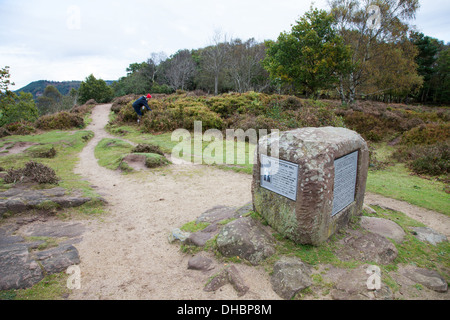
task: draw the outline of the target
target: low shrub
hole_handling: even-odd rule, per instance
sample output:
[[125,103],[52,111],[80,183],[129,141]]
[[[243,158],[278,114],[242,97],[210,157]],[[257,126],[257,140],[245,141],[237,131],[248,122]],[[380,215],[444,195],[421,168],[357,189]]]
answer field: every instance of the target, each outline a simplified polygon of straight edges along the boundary
[[59,129],[63,130],[65,129],[80,128],[84,128],[85,124],[83,119],[79,114],[71,113],[64,111],[50,115],[45,115],[38,118],[35,124],[38,129],[47,130]]
[[29,135],[35,132],[37,130],[36,129],[32,122],[21,120],[23,121],[14,122],[6,125],[5,128],[10,134],[17,135]]
[[427,124],[421,125],[410,130],[404,133],[401,139],[401,144],[406,145],[430,145],[445,141],[450,138],[450,123],[441,124],[437,123]]
[[4,183],[11,183],[24,182],[28,180],[42,184],[48,183],[49,184],[58,184],[59,179],[56,175],[55,171],[51,168],[43,164],[32,161],[27,162],[24,168],[15,169],[13,168],[7,170],[7,174],[4,178]]
[[438,143],[435,145],[422,147],[416,150],[417,155],[415,159],[408,166],[415,172],[419,174],[426,174],[434,176],[444,175],[448,175],[450,172],[450,143],[448,142],[446,143]]
[[132,153],[151,153],[158,154],[164,156],[164,153],[159,146],[155,145],[143,144],[138,144],[137,146],[133,148]]

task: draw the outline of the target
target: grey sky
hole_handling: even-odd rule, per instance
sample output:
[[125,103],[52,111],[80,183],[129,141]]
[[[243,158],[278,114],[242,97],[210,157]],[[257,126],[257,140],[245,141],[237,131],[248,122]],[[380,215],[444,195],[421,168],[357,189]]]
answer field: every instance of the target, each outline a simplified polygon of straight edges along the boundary
[[[17,84],[10,89],[16,90],[35,80],[83,80],[92,72],[98,79],[115,80],[125,75],[129,64],[147,60],[152,52],[164,52],[169,56],[181,49],[197,49],[211,44],[214,31],[219,29],[230,37],[246,40],[253,37],[258,41],[269,39],[276,39],[280,32],[290,30],[291,25],[311,6],[311,0],[229,0],[225,1],[209,0],[129,0],[125,1],[107,0],[69,0],[0,0],[0,67],[10,66],[11,80]],[[450,0],[421,0],[421,8],[414,23],[421,32],[450,43],[450,25],[448,17],[450,13]],[[315,0],[313,6],[327,9],[326,0]]]

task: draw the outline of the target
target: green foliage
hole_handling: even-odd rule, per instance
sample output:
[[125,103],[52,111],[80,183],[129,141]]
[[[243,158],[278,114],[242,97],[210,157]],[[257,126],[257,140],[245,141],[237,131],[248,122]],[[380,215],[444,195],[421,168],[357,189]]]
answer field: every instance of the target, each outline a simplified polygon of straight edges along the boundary
[[276,42],[269,41],[265,44],[268,46],[266,59],[264,61],[264,65],[269,72],[272,79],[279,79],[285,83],[293,84],[297,89],[301,91],[305,90],[307,94],[316,97],[320,89],[330,89],[338,80],[336,76],[337,72],[345,73],[350,68],[350,49],[343,44],[343,39],[334,32],[333,25],[333,17],[325,11],[311,8],[292,28],[290,33],[281,33]]
[[93,99],[99,103],[106,103],[112,100],[113,96],[113,89],[107,85],[105,81],[101,79],[96,79],[92,73],[82,82],[78,91],[79,95],[79,102],[82,104],[86,103],[88,100]]
[[20,121],[35,121],[38,116],[38,111],[34,101],[31,94],[22,92],[18,96],[14,93],[4,94],[0,97],[0,126]]
[[83,128],[85,125],[84,120],[79,114],[71,113],[64,111],[58,113],[50,115],[41,116],[35,123],[36,128],[44,130],[62,129]]
[[450,138],[450,123],[441,124],[431,123],[430,124],[422,125],[414,128],[403,134],[401,141],[402,144],[410,146],[421,144],[429,145],[434,144],[438,142],[442,142]]

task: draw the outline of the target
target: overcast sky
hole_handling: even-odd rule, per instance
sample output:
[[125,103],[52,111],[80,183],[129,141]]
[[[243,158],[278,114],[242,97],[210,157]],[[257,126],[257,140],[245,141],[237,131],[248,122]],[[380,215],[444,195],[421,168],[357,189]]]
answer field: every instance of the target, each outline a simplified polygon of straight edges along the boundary
[[[115,80],[126,75],[126,69],[131,63],[146,61],[153,52],[164,52],[169,56],[181,49],[198,49],[211,44],[214,32],[219,29],[230,37],[246,40],[253,37],[258,41],[269,39],[275,40],[281,32],[290,30],[292,24],[305,12],[309,10],[312,0],[228,0],[224,1],[210,0],[128,0],[124,1],[106,0],[68,0],[0,0],[0,67],[10,66],[11,79],[16,85],[9,88],[15,91],[35,80],[84,80],[91,72],[95,77],[107,80]],[[413,24],[425,34],[450,43],[450,0],[421,0],[421,7]],[[327,0],[314,0],[314,7],[327,9]]]

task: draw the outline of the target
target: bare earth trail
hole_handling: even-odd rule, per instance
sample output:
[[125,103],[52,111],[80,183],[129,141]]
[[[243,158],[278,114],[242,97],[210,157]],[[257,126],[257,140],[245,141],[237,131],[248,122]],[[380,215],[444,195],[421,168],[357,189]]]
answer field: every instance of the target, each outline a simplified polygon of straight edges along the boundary
[[[96,187],[108,203],[109,214],[100,221],[94,220],[90,223],[81,243],[76,244],[81,260],[81,289],[72,292],[70,299],[239,299],[230,284],[215,293],[204,292],[203,288],[211,274],[187,269],[188,256],[179,251],[179,245],[168,243],[168,235],[171,230],[197,218],[203,212],[217,205],[242,206],[251,200],[251,176],[212,168],[207,166],[181,165],[172,165],[166,170],[147,171],[136,174],[124,175],[99,166],[94,155],[94,148],[102,138],[112,137],[103,129],[107,123],[111,105],[99,105],[94,108],[92,115],[92,122],[87,128],[95,133],[94,137],[83,150],[80,155],[80,161],[75,171],[80,174]],[[271,288],[268,274],[262,269],[239,264],[237,268],[250,289],[243,299],[280,299]],[[218,264],[212,274],[219,272],[222,266]]]
[[[83,237],[83,241],[75,245],[79,251],[81,262],[81,289],[73,291],[69,299],[195,299],[239,299],[231,285],[226,285],[214,293],[202,291],[204,286],[210,276],[220,271],[223,266],[216,262],[215,269],[207,273],[186,269],[189,256],[179,251],[179,246],[168,242],[168,235],[171,230],[197,218],[201,213],[217,205],[241,206],[251,201],[251,175],[225,171],[202,165],[172,165],[163,170],[147,170],[137,174],[125,175],[99,166],[94,155],[94,148],[102,138],[112,137],[103,129],[107,123],[111,105],[97,105],[92,112],[92,123],[86,128],[96,134],[80,154],[80,161],[75,171],[93,184],[108,203],[108,215],[100,219],[89,220],[88,229]],[[378,204],[400,211],[448,236],[449,236],[449,217],[398,201],[371,194],[366,194],[367,204]],[[281,299],[272,290],[268,273],[261,267],[251,267],[244,264],[236,265],[249,290],[241,299]]]

